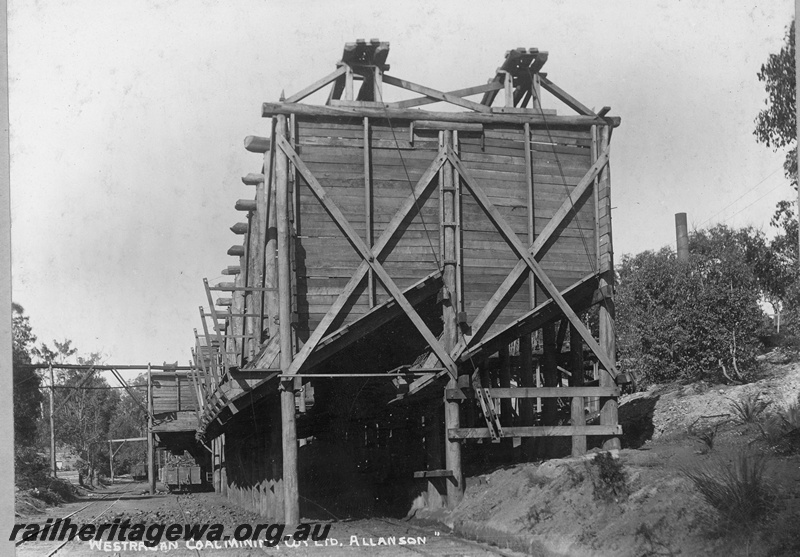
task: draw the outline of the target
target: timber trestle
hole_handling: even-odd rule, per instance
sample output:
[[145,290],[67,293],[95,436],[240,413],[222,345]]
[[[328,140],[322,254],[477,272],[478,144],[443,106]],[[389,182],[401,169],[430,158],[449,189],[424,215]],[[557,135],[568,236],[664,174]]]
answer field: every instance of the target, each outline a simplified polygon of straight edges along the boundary
[[[331,73],[290,97],[262,104],[265,132],[245,138],[245,149],[260,156],[260,168],[241,179],[252,192],[234,205],[244,216],[230,228],[238,241],[227,252],[238,260],[221,271],[229,280],[213,284],[204,279],[207,307],[202,307],[188,376],[194,396],[197,438],[211,447],[216,487],[241,504],[291,524],[333,500],[342,514],[381,499],[388,505],[406,505],[408,496],[389,487],[404,482],[431,507],[457,504],[464,490],[464,476],[478,469],[482,452],[505,461],[584,453],[589,444],[619,447],[617,400],[621,379],[615,361],[609,142],[619,118],[590,110],[541,72],[549,53],[535,49],[512,49],[487,83],[444,92],[388,73],[389,44],[375,40],[349,43]],[[434,102],[455,105],[460,111],[428,110]],[[543,107],[543,102],[567,107],[568,116]]]

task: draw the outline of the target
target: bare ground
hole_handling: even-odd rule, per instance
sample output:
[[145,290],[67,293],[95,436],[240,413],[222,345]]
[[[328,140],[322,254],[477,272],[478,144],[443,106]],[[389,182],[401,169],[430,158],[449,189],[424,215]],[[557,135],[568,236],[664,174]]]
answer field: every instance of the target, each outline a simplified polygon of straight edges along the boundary
[[[598,466],[591,461],[597,454],[501,468],[472,481],[460,506],[446,515],[417,514],[419,518],[437,519],[461,534],[520,549],[532,555],[557,556],[603,556],[626,557],[719,555],[730,556],[800,556],[800,454],[779,454],[766,442],[757,424],[737,424],[731,403],[753,392],[769,404],[761,418],[798,400],[800,393],[800,363],[785,363],[778,353],[765,357],[763,378],[752,384],[732,386],[698,384],[637,394],[622,400],[620,416],[631,435],[626,440],[629,447],[614,453],[625,476],[619,493],[603,499]],[[684,472],[705,469],[715,470],[738,459],[740,454],[761,455],[767,459],[766,477],[773,490],[775,511],[759,524],[724,524],[700,495]],[[717,428],[712,448],[689,431]]]

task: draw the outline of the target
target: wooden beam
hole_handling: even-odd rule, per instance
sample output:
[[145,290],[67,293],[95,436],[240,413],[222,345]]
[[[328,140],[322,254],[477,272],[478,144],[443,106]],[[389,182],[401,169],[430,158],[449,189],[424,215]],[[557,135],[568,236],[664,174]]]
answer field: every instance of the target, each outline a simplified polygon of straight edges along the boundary
[[[572,327],[570,327],[570,366],[572,373],[570,380],[570,391],[584,388],[584,374],[583,343],[579,333]],[[575,393],[571,401],[571,425],[580,427],[586,425],[585,404],[585,396],[599,396],[597,395],[588,395]],[[575,435],[572,439],[572,456],[580,456],[586,453],[587,445],[585,436]],[[600,387],[600,389],[606,389],[609,387]],[[618,391],[617,394],[612,396],[619,396]]]
[[[611,208],[609,203],[604,208],[601,217],[606,219],[609,227],[608,234],[609,240],[604,249],[608,268],[601,275],[600,288],[607,286],[611,287],[612,295],[605,297],[599,308],[598,314],[600,343],[613,362],[616,362],[615,311],[615,305],[613,295],[613,288],[615,280],[613,264],[613,245],[611,241]],[[618,424],[618,401],[614,398],[601,398],[600,423],[609,426]],[[610,197],[610,171],[607,166],[600,174],[598,178],[598,190]],[[603,126],[600,130],[600,150],[607,149],[610,139],[610,129]],[[619,437],[612,437],[604,442],[604,448],[608,450],[621,448],[621,443]],[[600,372],[600,385],[604,386],[614,384],[615,372],[612,377],[607,373]]]
[[426,130],[445,131],[454,131],[483,134],[484,128],[483,124],[477,123],[456,122],[450,121],[422,120],[418,120],[414,122],[414,129],[418,131]]
[[255,199],[238,199],[235,204],[235,209],[239,211],[255,211],[257,207]]
[[156,479],[154,467],[155,463],[154,437],[153,406],[151,369],[148,369],[147,376],[147,418],[148,422],[147,433],[147,459],[148,481],[149,491],[150,495],[155,495],[155,489]]
[[251,135],[246,137],[244,140],[244,146],[247,151],[257,153],[264,153],[270,150],[271,139],[269,138]]
[[[373,204],[372,179],[371,158],[370,127],[369,118],[363,117],[363,143],[364,177],[365,211],[365,238],[367,246],[372,250],[374,241],[372,220]],[[369,307],[371,308],[375,306],[375,281],[374,272],[369,270],[367,280],[367,291]]]
[[446,102],[482,113],[487,113],[492,110],[488,107],[476,102],[467,100],[459,96],[453,95],[443,92],[405,80],[384,74],[383,81],[389,84],[418,93],[423,94],[431,98]]
[[530,72],[534,74],[539,73],[546,62],[548,58],[548,51],[539,51],[536,56],[530,67]]
[[265,178],[263,173],[250,173],[245,176],[242,179],[243,184],[250,186],[256,186],[264,182]]
[[[276,152],[275,166],[276,186],[276,211],[278,266],[280,352],[281,371],[285,374],[290,369],[293,360],[291,318],[291,275],[289,217],[289,198],[288,185],[289,163],[284,145],[289,145],[285,138],[286,130],[286,118],[279,115],[276,128],[276,138],[282,148]],[[284,522],[296,526],[299,522],[298,465],[297,459],[298,451],[296,432],[295,391],[294,380],[282,381],[280,396],[283,463],[284,511]]]
[[335,71],[331,73],[286,99],[285,102],[289,103],[292,102],[298,102],[303,99],[321,89],[327,85],[335,81],[336,79],[345,74],[347,67],[343,65],[338,67]]
[[248,224],[243,222],[238,222],[229,228],[233,233],[238,235],[242,235],[247,234]]
[[581,115],[593,117],[598,117],[598,115],[578,101],[543,75],[540,74],[540,83],[542,87]]
[[273,103],[265,102],[262,106],[262,117],[296,114],[300,116],[334,118],[338,117],[351,118],[359,118],[368,117],[401,121],[431,120],[493,124],[523,124],[527,122],[536,128],[557,129],[562,127],[575,128],[588,128],[593,125],[607,125],[615,127],[620,125],[620,117],[603,118],[579,115],[575,116],[544,116],[537,112],[508,114],[476,112],[437,112],[411,109],[378,108],[366,107],[318,106],[288,103]]
[[454,477],[453,471],[449,470],[427,470],[425,471],[416,471],[413,475],[415,479],[432,478],[441,478]]
[[235,245],[230,247],[227,251],[227,255],[240,257],[245,255],[245,249],[243,245]]
[[563,297],[536,260],[531,257],[529,251],[520,241],[513,229],[492,204],[488,197],[451,149],[448,149],[448,158],[456,168],[475,199],[518,256],[525,262],[574,327],[579,331],[584,340],[612,376],[617,376],[616,366],[609,356],[600,346]]
[[[519,399],[546,398],[595,397],[615,397],[620,395],[620,387],[587,387],[520,387],[504,388],[490,387],[487,394],[493,398],[508,399],[515,398]],[[474,389],[470,388],[465,389],[447,388],[446,393],[447,399],[475,398]]]
[[[522,437],[552,437],[561,436],[570,437],[574,435],[599,436],[618,435],[622,433],[621,426],[591,425],[582,427],[568,426],[546,426],[514,427],[504,428],[499,436],[505,438]],[[451,439],[484,439],[491,438],[488,428],[461,428],[448,430],[448,434]]]
[[[444,349],[450,354],[458,340],[457,305],[457,279],[456,274],[457,256],[456,229],[452,226],[445,226],[445,223],[455,223],[457,216],[456,183],[458,179],[450,165],[444,165],[442,170],[443,180],[440,184],[441,201],[443,206],[440,212],[443,244],[442,253],[444,261],[443,282],[445,291],[450,293],[450,298],[442,303],[442,313],[443,327],[442,340]],[[445,437],[445,467],[452,472],[453,481],[447,483],[447,506],[452,509],[462,500],[464,491],[462,465],[461,446]],[[460,427],[460,406],[458,402],[445,400],[444,415],[444,423],[435,425],[448,429]],[[442,135],[443,143],[450,148],[455,144],[452,131],[444,131]],[[454,389],[457,385],[457,377],[450,377],[448,386]]]
[[[481,93],[502,89],[504,85],[492,82],[487,84],[450,91],[444,94],[460,97],[465,97]],[[395,108],[408,108],[441,102],[438,98],[428,96],[424,96],[411,99],[389,103],[388,107]]]

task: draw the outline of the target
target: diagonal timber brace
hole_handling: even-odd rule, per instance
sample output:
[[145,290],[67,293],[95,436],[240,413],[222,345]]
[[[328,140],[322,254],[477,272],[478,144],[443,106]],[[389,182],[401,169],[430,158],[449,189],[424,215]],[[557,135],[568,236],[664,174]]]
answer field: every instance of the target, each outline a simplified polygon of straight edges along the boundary
[[[594,180],[609,161],[609,150],[606,149],[574,188],[535,240],[529,250],[530,255],[534,258],[538,256],[555,232],[572,211],[574,207],[592,185]],[[504,303],[516,284],[523,279],[528,268],[526,261],[520,260],[515,266],[502,284],[477,316],[472,325],[473,336],[464,344],[463,349],[480,340],[485,333],[492,316],[499,306]]]
[[502,427],[499,417],[497,414],[493,399],[489,395],[489,389],[482,386],[479,373],[476,369],[472,379],[473,387],[481,409],[485,419],[490,436],[493,441],[498,440],[503,436]]
[[536,260],[530,254],[528,250],[505,219],[497,210],[483,190],[474,178],[463,165],[450,146],[446,147],[448,159],[458,172],[475,199],[501,234],[517,255],[530,269],[573,326],[578,332],[606,369],[612,376],[616,377],[617,371],[612,359],[600,346],[591,333],[581,321]]
[[[288,142],[282,136],[278,136],[278,145],[303,177],[314,194],[363,260],[356,272],[340,295],[285,373],[295,375],[324,334],[330,324],[339,312],[349,296],[370,269],[375,273],[385,288],[407,315],[451,375],[457,378],[457,365],[450,355],[427,326],[379,262],[378,257],[405,216],[415,204],[414,196],[407,200],[384,232],[372,250],[366,245],[341,212],[337,205],[330,199],[324,189]],[[416,186],[425,190],[446,157],[440,153]]]
[[476,112],[491,113],[491,108],[476,102],[465,99],[459,96],[437,90],[384,74],[382,82],[425,95],[432,98],[476,111]]

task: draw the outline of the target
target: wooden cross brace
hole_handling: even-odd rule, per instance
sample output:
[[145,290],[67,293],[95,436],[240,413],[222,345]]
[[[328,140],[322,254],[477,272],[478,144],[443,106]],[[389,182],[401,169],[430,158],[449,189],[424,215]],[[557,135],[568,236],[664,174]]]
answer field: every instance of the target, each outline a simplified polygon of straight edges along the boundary
[[[600,346],[591,333],[577,316],[539,264],[534,258],[505,219],[498,211],[478,183],[463,165],[458,157],[450,146],[446,146],[447,158],[459,174],[477,202],[481,207],[507,242],[520,258],[520,262],[529,268],[583,339],[598,358],[607,371],[616,377],[617,373],[616,368],[611,358]],[[601,156],[592,168],[596,167],[603,157]],[[607,163],[607,150],[604,154]]]
[[370,269],[374,272],[389,293],[404,311],[451,375],[457,378],[457,364],[408,301],[378,260],[393,235],[406,216],[417,204],[417,199],[423,195],[446,158],[444,153],[440,152],[420,179],[414,189],[414,193],[406,199],[372,248],[368,247],[341,212],[337,205],[329,198],[325,190],[284,137],[279,135],[277,143],[303,177],[312,191],[362,259],[361,263],[355,273],[292,362],[285,374],[296,374],[327,331],[328,327],[338,315],[349,297]]

